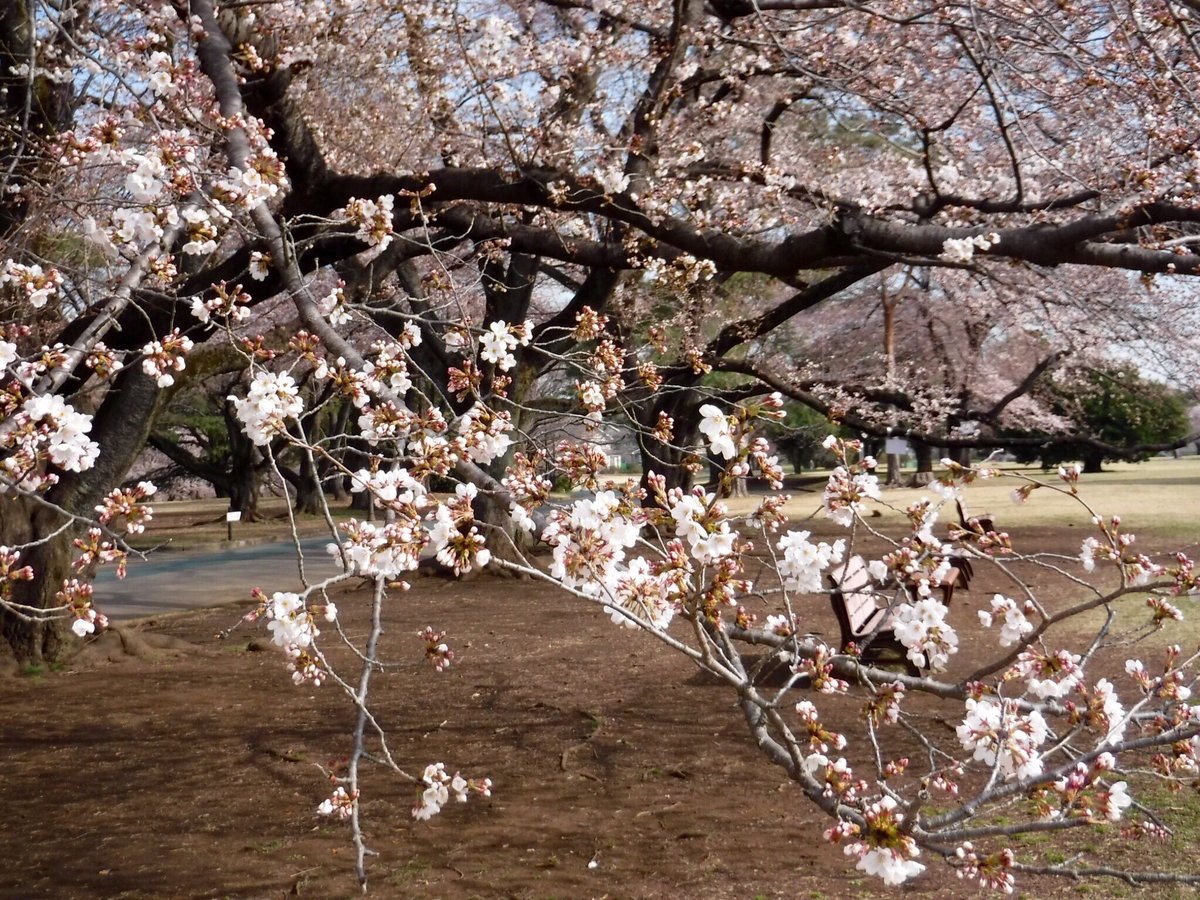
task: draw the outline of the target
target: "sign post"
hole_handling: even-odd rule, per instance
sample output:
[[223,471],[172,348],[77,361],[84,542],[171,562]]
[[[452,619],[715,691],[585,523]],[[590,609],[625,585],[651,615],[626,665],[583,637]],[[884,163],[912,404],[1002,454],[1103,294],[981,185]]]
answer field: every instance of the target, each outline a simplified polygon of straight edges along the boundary
[[233,537],[232,523],[240,521],[242,513],[239,511],[230,511],[226,513],[227,533],[227,538],[232,543]]

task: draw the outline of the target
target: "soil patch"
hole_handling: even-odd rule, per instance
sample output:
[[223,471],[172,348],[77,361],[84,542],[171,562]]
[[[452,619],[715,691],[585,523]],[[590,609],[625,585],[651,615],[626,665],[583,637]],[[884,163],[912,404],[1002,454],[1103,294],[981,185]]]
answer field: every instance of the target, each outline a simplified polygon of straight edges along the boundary
[[[413,822],[414,788],[379,770],[369,770],[363,796],[364,827],[376,857],[370,871],[373,894],[385,897],[639,898],[876,897],[887,891],[820,838],[828,824],[755,748],[727,690],[697,677],[688,663],[649,637],[618,629],[599,612],[538,583],[478,578],[466,584],[423,578],[387,608],[388,648],[394,666],[377,677],[372,701],[397,759],[416,774],[430,761],[496,782],[493,798],[452,805],[428,823]],[[348,829],[314,814],[330,787],[316,764],[335,765],[347,752],[352,710],[336,685],[294,688],[277,651],[259,652],[261,632],[249,625],[217,638],[239,615],[228,608],[179,615],[139,626],[126,640],[142,651],[137,656],[99,650],[65,671],[0,680],[5,713],[0,747],[5,815],[0,818],[0,840],[9,864],[0,868],[0,898],[357,896]],[[455,666],[440,676],[424,661],[417,633],[427,624],[447,630],[457,655]],[[999,587],[983,579],[954,609],[965,643],[957,666],[971,665],[974,613]],[[928,873],[903,895],[949,899],[970,890],[933,859]],[[337,599],[348,632],[363,634],[365,593],[346,592]],[[1069,883],[1025,878],[1019,884],[1028,897],[1070,894]],[[812,598],[814,629],[837,634],[826,598]],[[1068,553],[1077,552],[1077,536],[1064,530],[1037,538]],[[858,700],[846,699],[845,721],[857,721]],[[1128,889],[1102,885],[1092,896],[1118,896]]]

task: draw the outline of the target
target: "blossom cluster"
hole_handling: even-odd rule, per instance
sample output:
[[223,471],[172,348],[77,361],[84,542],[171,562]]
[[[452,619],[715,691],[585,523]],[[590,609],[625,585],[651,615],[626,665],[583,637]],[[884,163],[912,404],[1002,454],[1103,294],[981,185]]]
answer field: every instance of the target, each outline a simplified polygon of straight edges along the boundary
[[966,702],[966,718],[955,730],[963,748],[972,753],[974,759],[996,767],[1004,777],[1027,778],[1041,774],[1043,765],[1040,749],[1049,735],[1049,730],[1043,717],[1036,709],[1021,715],[1010,701],[968,698]]
[[825,542],[809,542],[810,531],[788,531],[775,546],[782,554],[777,563],[777,569],[785,590],[813,593],[823,590],[822,575],[828,568],[841,562],[845,551],[845,541],[840,539],[831,545]]
[[1000,242],[1000,236],[994,233],[986,235],[979,235],[963,238],[949,238],[945,240],[940,258],[948,262],[962,264],[969,263],[973,258],[976,250],[987,251]]
[[193,342],[176,327],[170,335],[165,336],[160,340],[151,341],[142,348],[142,369],[148,375],[155,378],[159,388],[172,386],[175,380],[174,375],[186,369],[186,354],[192,350]]
[[827,516],[840,525],[847,527],[851,525],[856,515],[860,515],[865,511],[867,501],[879,499],[881,495],[877,477],[871,472],[877,464],[871,456],[863,456],[857,461],[853,459],[854,454],[861,453],[862,445],[856,441],[842,441],[831,434],[821,445],[826,449],[834,452],[842,462],[833,471],[823,493],[822,501]]
[[345,222],[354,227],[356,236],[372,247],[380,251],[386,250],[393,238],[393,223],[394,195],[386,194],[373,200],[367,199],[351,198],[344,208],[335,213],[333,217],[334,221]]
[[94,527],[87,530],[86,537],[74,539],[73,544],[79,553],[72,566],[78,572],[83,572],[95,565],[116,562],[116,576],[123,579],[126,574],[128,553],[120,548],[113,542],[104,540],[102,530]]
[[978,880],[982,886],[1006,893],[1013,893],[1015,882],[1012,872],[1015,856],[1011,849],[1005,848],[997,853],[982,855],[976,852],[974,845],[968,841],[956,848],[955,854],[959,864],[955,871],[958,877]]
[[716,455],[728,460],[735,459],[739,453],[739,449],[730,418],[714,405],[709,404],[699,407],[702,418],[699,427],[700,433],[705,436],[710,450]]
[[330,797],[326,798],[318,807],[317,811],[320,816],[331,816],[342,820],[350,818],[352,814],[359,795],[357,791],[351,793],[341,786],[336,786]]
[[491,797],[492,783],[490,778],[476,780],[464,778],[457,772],[452,776],[446,773],[444,764],[439,762],[428,765],[422,774],[421,781],[424,786],[412,811],[413,817],[418,820],[428,820],[441,811],[442,807],[453,797],[457,802],[467,802],[469,795],[473,793],[481,797]]
[[1003,675],[1006,680],[1026,678],[1028,691],[1039,700],[1064,698],[1078,687],[1082,680],[1081,656],[1063,648],[1047,653],[1034,647],[1029,647],[1021,652],[1017,660]]
[[484,331],[479,340],[481,359],[496,366],[501,371],[508,371],[516,365],[515,351],[518,346],[528,345],[532,337],[533,329],[532,323],[527,321],[516,325],[494,320]]
[[34,574],[33,568],[29,565],[19,566],[21,554],[20,550],[0,545],[0,602],[5,602],[11,599],[15,583],[19,581],[33,580]]
[[702,565],[712,565],[733,554],[736,535],[731,529],[725,504],[716,500],[713,494],[704,492],[702,488],[696,488],[690,494],[674,488],[668,496],[670,514],[675,524],[675,535],[686,540],[693,558]]
[[555,510],[541,537],[553,550],[550,575],[566,586],[592,597],[614,596],[625,573],[626,551],[637,543],[641,527],[640,515],[614,490],[598,492],[595,497],[576,500],[567,511]]
[[275,373],[261,369],[252,380],[246,398],[231,395],[228,399],[234,406],[235,414],[252,442],[261,446],[267,445],[273,436],[287,431],[286,419],[298,417],[303,411],[304,405],[293,377],[287,373]]
[[898,603],[893,609],[894,632],[897,638],[907,649],[907,657],[918,667],[927,667],[935,671],[945,670],[950,656],[958,652],[958,634],[947,620],[948,607],[935,597],[923,597],[912,603]]
[[341,543],[331,543],[328,547],[330,554],[344,561],[346,571],[365,576],[377,575],[389,579],[394,579],[417,568],[421,554],[431,538],[416,515],[400,513],[394,522],[379,524],[351,519],[344,522],[341,527],[344,539]]
[[304,649],[310,646],[312,642],[320,633],[303,599],[297,594],[290,592],[275,592],[266,603],[262,614],[268,621],[267,627],[273,642],[285,650]]
[[1041,788],[1034,797],[1042,814],[1048,819],[1071,818],[1083,818],[1113,822],[1120,821],[1133,802],[1128,793],[1128,784],[1124,781],[1112,781],[1109,774],[1116,766],[1116,760],[1112,753],[1101,752],[1089,763],[1079,762],[1058,778]]
[[406,323],[399,341],[377,341],[372,346],[373,357],[365,360],[362,374],[365,378],[364,387],[371,392],[377,394],[384,390],[402,399],[413,386],[405,353],[405,349],[421,344],[421,333],[410,323]]
[[67,471],[82,472],[90,468],[98,457],[100,446],[88,437],[92,427],[92,417],[76,410],[57,394],[21,398],[14,384],[9,390],[0,392],[0,419],[4,420],[6,427],[0,430],[0,450],[5,454],[0,461],[0,475],[26,491],[43,491],[57,483],[59,476],[45,467],[48,463]]
[[74,579],[63,580],[61,589],[56,593],[56,600],[73,619],[71,629],[78,637],[82,638],[108,626],[108,619],[93,607],[93,588],[91,584]]
[[230,287],[224,280],[212,286],[213,296],[206,300],[203,296],[194,296],[191,306],[191,314],[204,324],[210,324],[214,317],[222,317],[233,323],[240,322],[249,317],[252,298],[243,288],[240,283]]
[[63,282],[62,275],[54,267],[44,271],[42,266],[37,264],[24,265],[9,258],[0,269],[0,286],[11,285],[22,293],[24,299],[32,308],[37,309],[44,307],[50,299],[55,296]]
[[1182,703],[1190,699],[1193,693],[1191,688],[1185,683],[1188,679],[1188,673],[1185,669],[1177,668],[1182,651],[1179,645],[1171,645],[1167,650],[1167,661],[1162,675],[1152,675],[1140,659],[1130,659],[1126,661],[1125,671],[1146,695]]
[[445,643],[446,632],[435,631],[430,625],[417,634],[422,639],[425,645],[425,658],[431,662],[437,672],[445,672],[451,665],[455,657],[454,651]]
[[486,567],[491,560],[491,552],[485,547],[486,541],[476,524],[473,505],[479,491],[473,484],[461,483],[456,486],[455,495],[436,507],[429,539],[438,561],[460,575],[473,569]]
[[459,420],[458,427],[466,456],[475,462],[486,464],[504,455],[513,442],[509,434],[512,430],[511,415],[506,411],[497,412],[482,403],[476,403]]
[[643,622],[655,629],[664,630],[669,626],[674,615],[680,594],[672,571],[653,564],[644,558],[638,557],[631,560],[626,568],[617,575],[615,587],[609,604],[611,620],[616,624],[629,628],[637,628]]
[[978,617],[983,626],[989,628],[998,621],[1000,625],[999,642],[1002,647],[1010,647],[1035,630],[1034,624],[1028,619],[1028,615],[1036,611],[1032,603],[1026,600],[1023,604],[997,593],[991,601],[991,610],[978,610]]
[[915,840],[903,830],[904,814],[898,811],[899,805],[893,797],[885,795],[865,808],[863,812],[864,823],[860,825],[843,820],[826,833],[826,838],[834,842],[851,839],[844,849],[845,855],[857,857],[856,867],[867,874],[880,877],[886,885],[899,885],[924,871],[925,866],[915,860],[921,854]]
[[142,481],[130,488],[117,488],[110,492],[94,510],[97,514],[100,522],[111,527],[122,525],[128,534],[139,534],[145,531],[145,526],[153,517],[153,508],[144,503],[157,492],[157,488],[152,482]]

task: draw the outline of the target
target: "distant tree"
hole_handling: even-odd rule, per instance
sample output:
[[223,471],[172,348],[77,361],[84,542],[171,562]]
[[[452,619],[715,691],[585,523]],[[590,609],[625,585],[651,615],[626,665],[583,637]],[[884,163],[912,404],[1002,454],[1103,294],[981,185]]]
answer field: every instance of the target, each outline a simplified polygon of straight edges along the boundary
[[1074,423],[1077,432],[1111,448],[1128,449],[1128,453],[1117,454],[1093,443],[1054,443],[1024,455],[1027,460],[1037,455],[1046,469],[1072,459],[1083,461],[1085,473],[1100,473],[1104,462],[1119,458],[1140,460],[1148,458],[1149,453],[1136,448],[1175,441],[1189,434],[1188,404],[1183,395],[1167,386],[1141,377],[1132,364],[1104,369],[1089,369],[1066,383],[1053,383],[1044,393],[1049,404],[1057,414]]
[[804,468],[814,468],[819,457],[829,457],[820,445],[825,437],[835,429],[826,418],[808,407],[789,402],[784,408],[786,418],[763,426],[763,433],[781,455],[787,459],[796,473],[800,473]]
[[244,521],[255,521],[262,478],[270,464],[242,431],[228,397],[241,377],[237,374],[202,381],[194,379],[186,389],[179,392],[156,422],[147,442],[189,475],[209,483],[216,496],[230,498],[230,508],[242,513]]

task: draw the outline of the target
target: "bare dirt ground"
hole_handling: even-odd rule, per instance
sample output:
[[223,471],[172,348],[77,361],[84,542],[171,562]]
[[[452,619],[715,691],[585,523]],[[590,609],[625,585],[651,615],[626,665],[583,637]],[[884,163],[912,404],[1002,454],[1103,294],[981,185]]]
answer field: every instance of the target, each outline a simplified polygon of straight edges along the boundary
[[[955,897],[974,891],[934,860],[918,883],[894,893],[856,871],[840,851],[820,839],[828,824],[755,748],[727,690],[700,678],[689,664],[647,636],[617,629],[599,612],[537,583],[481,578],[465,583],[423,578],[387,608],[388,657],[399,664],[377,678],[373,701],[397,757],[415,773],[432,761],[495,781],[494,797],[451,806],[429,823],[412,821],[414,789],[377,769],[368,772],[362,808],[368,840],[379,856],[370,862],[372,893],[381,897],[494,898],[730,898]],[[334,685],[294,688],[277,652],[247,649],[263,632],[246,625],[222,641],[215,634],[237,621],[239,608],[183,614],[138,626],[135,658],[98,647],[66,670],[1,679],[0,773],[0,898],[356,897],[348,828],[314,815],[330,787],[314,763],[328,764],[347,754],[352,710]],[[959,666],[968,667],[979,636],[973,612],[997,589],[984,581],[956,600],[953,618],[964,638]],[[440,676],[423,660],[416,632],[429,623],[448,631],[459,658]],[[1133,888],[1023,879],[1024,896],[1126,896]],[[338,598],[348,631],[363,633],[364,592]],[[1073,554],[1079,546],[1074,529],[1037,531],[1031,539]],[[835,634],[827,600],[812,597],[815,627]],[[1146,848],[1125,846],[1105,859],[1140,866]],[[846,700],[844,727],[855,740],[858,701]],[[1165,852],[1190,858],[1189,832],[1183,833]]]

